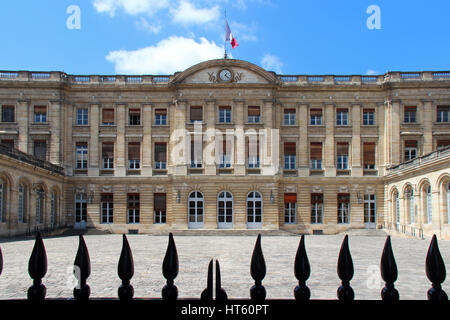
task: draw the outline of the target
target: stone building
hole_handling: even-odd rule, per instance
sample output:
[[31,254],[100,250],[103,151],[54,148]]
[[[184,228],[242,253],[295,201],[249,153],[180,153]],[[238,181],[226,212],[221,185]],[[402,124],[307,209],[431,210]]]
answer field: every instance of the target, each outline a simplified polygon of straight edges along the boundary
[[244,60],[221,59],[204,62],[170,76],[128,76],[70,75],[60,72],[0,71],[0,142],[4,145],[63,168],[63,175],[37,169],[11,171],[23,165],[6,154],[0,158],[0,186],[13,191],[0,193],[2,216],[0,227],[2,233],[23,230],[18,212],[28,212],[31,226],[45,227],[52,219],[36,219],[36,204],[17,206],[21,179],[28,179],[26,192],[30,199],[39,197],[32,190],[33,183],[41,183],[48,217],[52,189],[58,198],[60,219],[55,224],[78,228],[91,227],[119,232],[154,232],[160,230],[199,229],[282,229],[305,233],[334,233],[353,228],[394,228],[402,232],[437,234],[442,238],[450,238],[449,212],[450,146],[450,72],[391,72],[378,76],[294,75],[276,75]]

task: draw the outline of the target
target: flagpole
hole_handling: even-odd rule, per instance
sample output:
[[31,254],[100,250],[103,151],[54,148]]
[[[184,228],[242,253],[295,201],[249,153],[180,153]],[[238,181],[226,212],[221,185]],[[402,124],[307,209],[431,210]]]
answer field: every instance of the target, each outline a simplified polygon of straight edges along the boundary
[[224,25],[225,29],[225,33],[224,48],[224,59],[227,59],[227,50],[226,46],[227,42],[226,35],[226,26],[227,20],[226,22],[227,17],[226,12],[226,8],[224,11],[225,19],[225,23]]

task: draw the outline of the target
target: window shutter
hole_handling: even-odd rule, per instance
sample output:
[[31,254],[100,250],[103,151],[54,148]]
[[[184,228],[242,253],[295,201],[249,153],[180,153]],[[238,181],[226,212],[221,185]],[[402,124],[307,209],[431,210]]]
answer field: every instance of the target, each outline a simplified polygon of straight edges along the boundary
[[445,147],[450,146],[450,140],[438,140],[437,143],[437,148],[441,148]]
[[313,116],[322,116],[322,109],[310,109],[310,115]]
[[295,114],[296,113],[296,109],[284,109],[284,113],[286,114],[290,114],[294,113]]
[[46,113],[47,107],[45,106],[35,106],[34,108],[34,112],[37,113]]
[[310,147],[310,159],[313,160],[322,160],[322,143],[320,142],[311,142]]
[[139,160],[140,158],[140,143],[138,142],[130,142],[128,145],[128,160]]
[[417,141],[415,140],[406,140],[405,143],[405,148],[417,148]]
[[348,109],[346,108],[338,108],[337,107],[336,112],[342,112],[347,113],[348,111]]
[[203,116],[202,113],[202,107],[200,106],[191,106],[190,111],[190,120],[193,121],[202,121]]
[[248,109],[248,116],[260,116],[260,107],[258,106],[249,106]]
[[285,194],[284,195],[284,203],[296,203],[297,201],[297,194],[293,193],[287,193]]
[[155,115],[167,115],[167,109],[155,109]]
[[348,155],[348,143],[346,142],[338,142],[337,145],[337,155]]
[[438,106],[437,109],[438,112],[448,112],[449,110],[449,106]]
[[363,148],[363,156],[364,164],[373,165],[375,165],[375,143],[364,143]]
[[284,155],[296,155],[296,143],[294,142],[285,142],[284,145]]
[[166,162],[166,144],[164,143],[156,143],[155,146],[155,161],[158,162]]
[[166,194],[154,194],[154,207],[155,211],[165,211],[166,209]]
[[415,106],[405,106],[404,109],[405,112],[415,112],[417,111],[417,107]]
[[102,144],[102,158],[113,158],[114,156],[114,144],[109,142],[105,143]]
[[338,202],[341,203],[350,203],[350,194],[346,193],[344,194],[338,194]]
[[114,109],[103,109],[102,112],[103,123],[114,123]]
[[313,194],[315,193],[311,194],[311,204],[322,203],[323,203],[323,194]]

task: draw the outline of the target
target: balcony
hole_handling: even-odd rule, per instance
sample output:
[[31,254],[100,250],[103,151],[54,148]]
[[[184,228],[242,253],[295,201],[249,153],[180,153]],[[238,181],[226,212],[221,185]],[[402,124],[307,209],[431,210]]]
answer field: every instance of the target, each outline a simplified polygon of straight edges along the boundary
[[432,163],[436,161],[441,160],[450,159],[450,146],[445,147],[432,152],[426,155],[410,160],[397,165],[392,166],[387,168],[388,175],[404,171],[410,169],[414,169],[426,164]]

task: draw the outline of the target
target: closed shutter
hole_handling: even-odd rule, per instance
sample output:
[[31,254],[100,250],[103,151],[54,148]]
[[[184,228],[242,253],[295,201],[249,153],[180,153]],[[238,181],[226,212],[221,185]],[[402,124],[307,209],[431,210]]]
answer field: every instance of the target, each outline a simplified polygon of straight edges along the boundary
[[258,106],[249,106],[248,109],[248,116],[260,116],[260,107]]
[[105,158],[110,159],[114,157],[114,143],[110,142],[104,142],[102,145],[102,158]]
[[156,109],[155,111],[155,115],[167,115],[167,109]]
[[312,142],[310,145],[310,156],[311,160],[322,160],[322,143],[320,142]]
[[337,145],[337,155],[348,155],[348,143],[346,142],[338,142]]
[[157,211],[166,211],[166,194],[162,193],[157,193],[155,194],[154,195],[154,210]]
[[156,143],[155,146],[155,161],[158,162],[166,162],[166,144],[164,143]]
[[364,164],[367,165],[375,165],[375,143],[364,143],[363,148],[363,154]]
[[285,193],[284,196],[284,203],[296,203],[297,199],[297,194],[293,193]]
[[103,109],[102,112],[102,119],[103,124],[113,124],[114,122],[114,109]]
[[202,121],[202,107],[200,106],[191,106],[190,111],[190,120],[193,121]]
[[405,148],[417,148],[417,141],[415,140],[406,140],[405,143]]
[[131,160],[139,160],[140,158],[140,143],[138,142],[130,142],[128,145],[128,159]]
[[284,155],[296,155],[296,143],[294,142],[285,142],[284,145]]
[[310,111],[310,115],[313,116],[322,116],[322,109],[311,109]]

